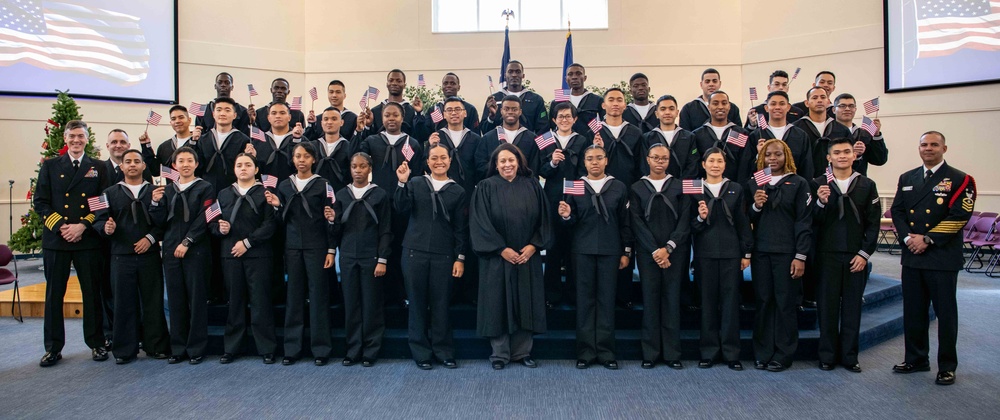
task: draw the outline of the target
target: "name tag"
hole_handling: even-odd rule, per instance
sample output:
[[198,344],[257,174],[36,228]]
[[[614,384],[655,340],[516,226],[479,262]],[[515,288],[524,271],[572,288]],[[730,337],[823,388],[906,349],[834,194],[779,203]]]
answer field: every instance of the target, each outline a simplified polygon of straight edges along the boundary
[[902,186],[902,191],[911,191],[913,190],[913,186],[904,186],[903,188]]

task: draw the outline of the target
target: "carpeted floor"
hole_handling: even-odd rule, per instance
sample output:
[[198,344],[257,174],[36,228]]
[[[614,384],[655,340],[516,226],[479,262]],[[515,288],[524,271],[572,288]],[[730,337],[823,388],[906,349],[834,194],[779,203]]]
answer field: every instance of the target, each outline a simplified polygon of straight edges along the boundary
[[[486,360],[462,360],[458,370],[419,371],[410,360],[384,360],[372,368],[331,365],[319,368],[303,362],[295,366],[261,365],[259,358],[245,358],[225,367],[212,359],[201,365],[167,365],[165,361],[142,358],[126,366],[93,362],[82,340],[80,319],[66,321],[67,343],[62,363],[46,370],[36,365],[42,354],[42,319],[28,319],[23,325],[6,316],[0,319],[0,418],[289,418],[294,417],[355,418],[389,417],[398,418],[671,418],[680,417],[703,418],[995,418],[1000,406],[1000,280],[966,273],[960,276],[958,297],[960,314],[958,382],[953,387],[934,386],[935,371],[902,376],[890,372],[890,366],[902,360],[903,340],[901,336],[861,353],[860,360],[865,372],[856,375],[841,369],[830,372],[819,371],[814,362],[799,362],[783,374],[755,371],[733,372],[721,366],[706,370],[695,368],[695,361],[686,361],[687,368],[678,372],[663,367],[643,371],[636,362],[626,362],[618,372],[597,367],[579,372],[570,361],[542,361],[538,370],[516,365],[495,373]],[[898,276],[898,258],[879,254],[873,259],[876,273]],[[29,282],[39,281],[41,273],[22,263],[22,276]]]

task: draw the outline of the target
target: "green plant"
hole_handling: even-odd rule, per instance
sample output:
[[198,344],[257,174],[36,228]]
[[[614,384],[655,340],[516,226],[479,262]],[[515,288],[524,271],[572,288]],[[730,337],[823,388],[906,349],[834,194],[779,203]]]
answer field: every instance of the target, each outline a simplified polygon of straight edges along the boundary
[[[624,94],[626,103],[630,103],[634,101],[630,92],[629,82],[622,80],[610,86],[603,87],[592,85],[586,86],[586,89],[591,92],[600,96],[603,96],[606,91],[611,88],[619,88]],[[648,97],[650,101],[655,101],[655,96],[650,90]]]
[[426,86],[416,86],[410,85],[405,88],[403,96],[406,99],[412,102],[415,97],[419,97],[423,103],[425,111],[429,110],[431,106],[443,100],[443,93],[439,85],[432,89]]

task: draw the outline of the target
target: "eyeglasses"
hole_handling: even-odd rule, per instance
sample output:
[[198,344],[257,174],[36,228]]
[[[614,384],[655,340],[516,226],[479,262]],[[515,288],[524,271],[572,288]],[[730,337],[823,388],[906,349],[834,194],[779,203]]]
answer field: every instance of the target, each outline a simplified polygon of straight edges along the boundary
[[461,112],[465,110],[464,108],[445,108],[444,111],[446,113],[457,113]]
[[663,156],[649,156],[648,159],[654,162],[662,163],[667,162],[669,161],[669,157]]
[[588,162],[592,162],[597,161],[597,162],[605,160],[606,157],[601,155],[596,155],[598,156],[588,156],[584,159]]
[[554,119],[559,120],[570,120],[574,118],[572,115],[559,115]]
[[858,107],[854,104],[839,104],[835,107],[839,109],[844,109],[851,110],[855,109]]

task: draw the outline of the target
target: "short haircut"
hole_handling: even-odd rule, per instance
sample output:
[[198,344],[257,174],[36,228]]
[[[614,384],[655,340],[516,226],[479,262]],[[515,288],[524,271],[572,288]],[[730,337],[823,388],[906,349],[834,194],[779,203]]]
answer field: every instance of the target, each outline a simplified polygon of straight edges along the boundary
[[197,152],[191,147],[185,145],[175,150],[171,155],[169,160],[171,163],[175,163],[179,155],[185,153],[191,154],[193,156],[196,163],[199,163],[199,158]]
[[270,109],[274,108],[276,106],[281,106],[286,107],[286,108],[289,112],[289,114],[291,110],[289,105],[285,102],[275,102],[268,107],[268,113],[270,113]]
[[851,139],[843,137],[838,137],[830,140],[828,145],[827,152],[829,154],[833,147],[837,145],[844,144],[850,145],[853,147],[854,142]]
[[553,120],[556,118],[560,111],[568,109],[572,112],[571,113],[572,117],[576,118],[578,111],[576,107],[572,103],[567,101],[568,102],[560,102],[555,105],[551,117]]
[[603,95],[603,98],[607,98],[610,93],[614,92],[618,92],[622,94],[623,97],[625,95],[623,90],[619,88],[615,87],[613,87],[606,90]]
[[405,83],[406,80],[406,76],[404,72],[402,70],[398,69],[392,69],[387,73],[387,77],[393,73],[400,73],[402,76]]
[[[823,88],[815,86],[814,87],[810,87],[807,91],[805,98],[807,101],[811,95],[812,91],[816,90],[817,89],[823,89]],[[822,91],[826,92],[825,89]]]
[[231,105],[234,109],[235,112],[236,108],[236,102],[230,97],[218,97],[213,101],[215,104],[224,103]]
[[85,122],[81,120],[72,120],[67,122],[63,132],[67,132],[79,128],[81,128],[89,132],[89,128]]
[[522,69],[524,68],[523,64],[520,61],[516,60],[510,60],[508,63],[508,67],[511,65],[515,65],[515,64],[522,67]]
[[567,69],[571,67],[578,67],[585,71],[586,71],[586,69],[582,64],[576,63],[574,62],[567,67]]
[[443,102],[444,105],[447,105],[449,103],[457,102],[462,104],[463,108],[465,107],[464,102],[462,99],[456,96],[453,96],[446,98]]
[[456,78],[456,82],[460,83],[460,79],[458,75],[453,72],[447,72],[444,77],[451,76],[455,77]]
[[328,87],[336,85],[346,89],[346,87],[344,83],[342,81],[338,80],[331,80],[333,81],[329,82]]
[[841,100],[847,99],[854,100],[856,103],[856,100],[854,96],[848,93],[842,93],[835,98],[834,102],[835,106],[837,103],[838,105]]
[[506,151],[512,153],[515,157],[518,163],[517,176],[532,177],[532,171],[528,165],[527,160],[522,151],[511,143],[503,143],[495,149],[491,155],[490,160],[488,165],[487,178],[496,175],[498,175],[497,164],[498,157],[501,152]]
[[826,74],[830,75],[836,82],[836,77],[834,73],[830,71],[826,70],[824,70],[817,73],[814,79],[815,80],[819,79],[819,77],[825,74]]
[[340,110],[339,110],[336,108],[331,106],[324,109],[321,114],[330,111],[334,111],[338,113],[339,114],[341,114]]
[[175,111],[181,111],[187,114],[188,112],[187,108],[182,105],[177,104],[171,107],[168,112],[168,115],[173,113]]
[[919,137],[922,138],[928,135],[935,135],[939,136],[942,140],[942,144],[946,144],[946,139],[944,134],[940,132],[935,130],[931,130],[924,133]]
[[788,95],[786,92],[782,91],[771,91],[767,96],[766,101],[769,101],[772,97],[776,96],[780,96],[787,100],[788,101],[790,100]]
[[671,95],[667,94],[659,97],[656,102],[656,106],[658,107],[660,103],[660,102],[669,100],[670,101],[674,102],[675,105],[679,104],[678,103],[675,97]]
[[504,102],[514,102],[518,103],[519,107],[521,105],[521,101],[519,97],[515,95],[507,95],[502,99],[501,104]]
[[234,80],[233,76],[230,73],[226,72],[220,72],[216,77],[217,80],[219,76],[225,76],[229,78],[231,82],[233,80]]
[[630,84],[637,79],[644,79],[648,81],[648,77],[644,74],[640,72],[632,75],[629,80],[629,84]]
[[108,136],[109,136],[114,133],[120,133],[124,134],[127,139],[128,137],[128,135],[126,131],[122,129],[118,128],[113,128],[115,129],[110,130],[108,134]]
[[702,162],[707,161],[707,159],[713,154],[717,154],[715,153],[722,154],[725,158],[725,153],[721,148],[717,147],[711,147],[705,151],[702,156]]
[[140,158],[140,160],[144,162],[144,158],[142,153],[140,150],[134,149],[129,149],[124,152],[123,151],[122,157],[123,161],[125,156],[131,153],[133,153],[137,154]]
[[721,94],[726,95],[727,100],[729,100],[729,96],[728,93],[725,92],[720,90],[718,90],[709,95],[709,99],[710,101],[712,97],[718,94]]
[[720,76],[721,79],[721,73],[720,75],[719,71],[714,68],[706,68],[701,74],[701,79],[703,80],[705,75],[708,74],[715,74]]
[[273,86],[274,83],[277,82],[284,82],[285,84],[290,86],[290,84],[287,79],[278,77],[280,78],[278,78],[274,79],[271,84]]
[[788,79],[789,77],[788,73],[786,71],[782,70],[776,70],[770,74],[769,77],[769,84],[773,83],[773,79],[776,77],[782,77]]
[[390,101],[385,103],[382,110],[383,115],[387,109],[391,107],[394,107],[398,108],[400,113],[405,116],[405,111],[401,103]]

